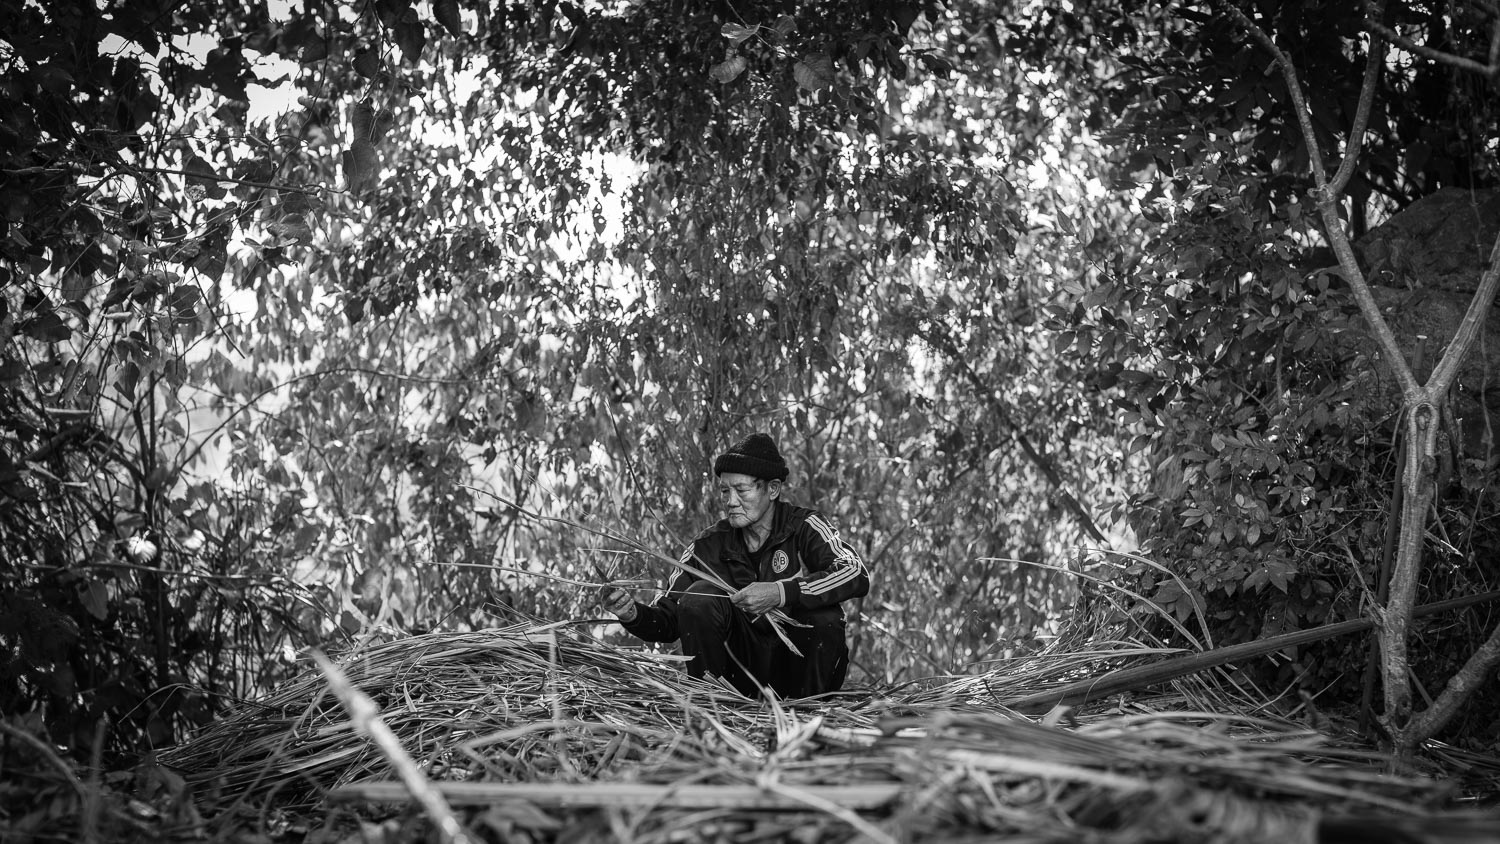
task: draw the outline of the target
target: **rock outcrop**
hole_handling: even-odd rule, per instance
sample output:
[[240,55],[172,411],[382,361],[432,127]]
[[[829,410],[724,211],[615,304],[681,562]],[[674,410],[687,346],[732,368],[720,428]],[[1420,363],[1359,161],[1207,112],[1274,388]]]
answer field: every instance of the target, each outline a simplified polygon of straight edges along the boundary
[[[1376,299],[1419,380],[1425,380],[1441,356],[1472,299],[1500,231],[1500,190],[1475,191],[1448,188],[1418,201],[1368,233],[1355,244],[1356,252]],[[1500,438],[1500,308],[1492,307],[1483,333],[1458,374],[1453,405],[1463,455],[1493,467],[1500,459],[1496,443]],[[1400,397],[1386,367],[1377,364],[1385,398],[1391,399],[1390,410],[1399,407]]]

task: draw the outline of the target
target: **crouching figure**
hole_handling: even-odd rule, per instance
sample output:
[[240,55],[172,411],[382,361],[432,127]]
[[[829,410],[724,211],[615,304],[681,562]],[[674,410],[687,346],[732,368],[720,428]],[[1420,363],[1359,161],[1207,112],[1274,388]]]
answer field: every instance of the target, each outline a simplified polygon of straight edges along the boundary
[[[843,602],[868,594],[869,574],[857,553],[818,511],[790,504],[780,499],[790,470],[770,436],[755,432],[716,458],[713,468],[725,517],[696,537],[682,553],[682,564],[714,574],[737,590],[728,595],[716,585],[679,569],[663,595],[652,605],[641,604],[619,587],[604,586],[602,602],[628,632],[644,640],[658,642],[680,641],[689,675],[721,677],[747,697],[759,696],[758,684],[772,688],[782,699],[807,697],[841,689],[849,666]],[[801,657],[781,641],[765,614],[777,608],[805,627],[782,625]]]

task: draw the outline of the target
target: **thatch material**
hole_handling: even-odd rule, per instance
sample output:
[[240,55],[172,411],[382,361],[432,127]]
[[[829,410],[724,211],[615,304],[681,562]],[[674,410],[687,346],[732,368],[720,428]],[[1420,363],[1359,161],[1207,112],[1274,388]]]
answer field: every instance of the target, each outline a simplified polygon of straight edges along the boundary
[[[663,841],[689,829],[725,840],[765,840],[796,831],[801,840],[846,840],[855,833],[883,840],[958,840],[965,836],[1022,841],[1315,841],[1320,819],[1330,814],[1417,813],[1438,804],[1451,789],[1436,778],[1386,776],[1383,759],[1276,718],[1130,707],[1082,717],[1071,730],[1035,723],[996,704],[1075,677],[1091,663],[1112,665],[1141,649],[1115,644],[1081,654],[1080,643],[973,677],[781,705],[746,701],[730,690],[685,677],[672,657],[613,647],[562,627],[421,636],[378,644],[344,658],[349,681],[379,702],[383,719],[433,780],[554,785],[553,798],[503,797],[502,822],[522,825],[531,837]],[[392,777],[383,759],[351,726],[318,673],[310,672],[258,704],[223,720],[162,758],[201,786],[256,803],[308,806],[341,786]],[[872,804],[845,803],[838,795],[877,796],[898,785],[895,797]],[[662,796],[690,792],[717,805],[705,810]],[[344,788],[342,796],[389,797],[375,786]],[[492,810],[479,819],[500,824]]]
[[[1122,692],[1145,688],[1223,665],[1263,656],[1282,650],[1368,630],[1375,626],[1372,618],[1360,618],[1292,632],[1240,644],[1176,656],[1170,659],[1120,669],[1103,676],[1093,676],[1052,689],[1006,700],[1007,707],[1024,714],[1045,712],[1056,705],[1077,706],[1092,700],[1101,700]],[[1500,590],[1427,604],[1414,609],[1413,617],[1418,618],[1500,599]]]

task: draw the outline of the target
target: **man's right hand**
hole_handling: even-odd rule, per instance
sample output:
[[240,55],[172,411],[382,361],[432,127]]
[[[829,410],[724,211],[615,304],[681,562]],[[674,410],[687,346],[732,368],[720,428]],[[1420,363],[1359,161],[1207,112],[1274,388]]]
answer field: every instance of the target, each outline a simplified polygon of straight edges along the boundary
[[628,622],[633,621],[637,614],[637,607],[635,602],[628,592],[621,588],[613,586],[605,586],[600,588],[600,602],[605,609],[618,617],[621,621]]

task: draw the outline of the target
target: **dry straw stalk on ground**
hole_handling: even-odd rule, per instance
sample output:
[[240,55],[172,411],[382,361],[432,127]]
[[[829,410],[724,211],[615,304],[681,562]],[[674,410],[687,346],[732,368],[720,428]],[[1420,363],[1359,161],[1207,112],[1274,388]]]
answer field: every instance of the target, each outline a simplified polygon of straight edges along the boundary
[[[792,840],[953,840],[967,836],[1020,841],[1312,841],[1329,818],[1420,815],[1443,805],[1454,788],[1441,778],[1382,774],[1383,757],[1262,712],[1201,678],[1187,678],[1164,696],[1081,713],[1070,728],[1032,721],[1003,705],[1153,650],[1121,641],[1059,642],[1055,649],[983,674],[791,703],[746,700],[727,688],[685,677],[675,656],[610,646],[568,627],[548,625],[459,634],[437,633],[374,644],[341,660],[350,684],[375,701],[394,738],[449,798],[470,805],[481,796],[505,810],[470,811],[470,823],[503,827],[528,839],[670,841],[711,834],[725,841]],[[311,807],[329,796],[382,801],[399,795],[387,759],[356,731],[320,672],[310,671],[274,694],[224,719],[164,757],[205,792],[258,806]]]

